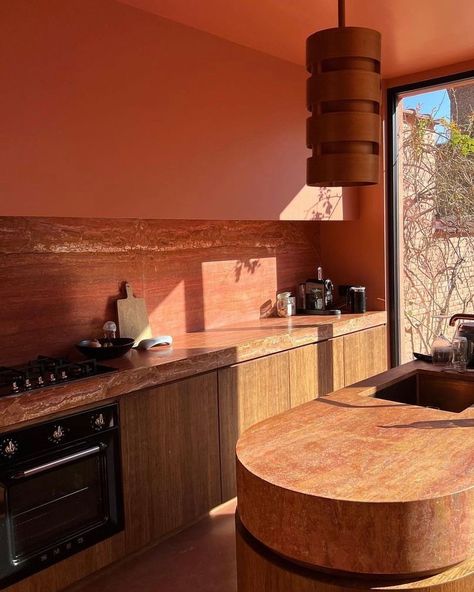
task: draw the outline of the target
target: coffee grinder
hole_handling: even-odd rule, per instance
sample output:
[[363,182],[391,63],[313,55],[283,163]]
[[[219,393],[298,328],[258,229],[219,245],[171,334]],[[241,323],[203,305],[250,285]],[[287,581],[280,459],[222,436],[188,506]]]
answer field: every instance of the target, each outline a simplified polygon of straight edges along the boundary
[[329,315],[337,315],[341,314],[341,310],[332,308],[333,303],[334,291],[333,282],[328,278],[323,279],[323,272],[322,267],[317,267],[317,278],[311,278],[299,285],[298,298],[298,314]]

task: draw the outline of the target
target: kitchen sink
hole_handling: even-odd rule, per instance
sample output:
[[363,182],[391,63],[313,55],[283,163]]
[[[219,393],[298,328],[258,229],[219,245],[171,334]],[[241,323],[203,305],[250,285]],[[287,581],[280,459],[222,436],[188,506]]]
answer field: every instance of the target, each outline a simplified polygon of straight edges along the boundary
[[420,406],[434,408],[446,411],[459,413],[474,404],[474,382],[473,378],[437,373],[425,373],[419,372],[376,392],[374,398]]

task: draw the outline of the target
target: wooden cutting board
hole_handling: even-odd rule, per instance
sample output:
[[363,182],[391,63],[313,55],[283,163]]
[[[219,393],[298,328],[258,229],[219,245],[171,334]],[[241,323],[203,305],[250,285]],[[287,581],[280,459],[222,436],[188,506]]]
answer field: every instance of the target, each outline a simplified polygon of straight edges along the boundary
[[122,299],[117,299],[117,307],[119,330],[120,337],[127,337],[135,339],[135,345],[143,339],[152,337],[152,334],[144,298],[137,298],[133,295],[133,291],[131,285],[127,283],[125,285],[126,297]]

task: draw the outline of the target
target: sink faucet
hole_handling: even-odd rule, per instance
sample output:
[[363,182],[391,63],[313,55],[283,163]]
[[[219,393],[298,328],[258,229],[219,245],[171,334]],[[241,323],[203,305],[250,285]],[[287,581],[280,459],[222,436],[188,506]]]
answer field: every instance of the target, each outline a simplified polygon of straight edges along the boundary
[[469,320],[474,320],[474,314],[466,313],[459,313],[455,314],[450,318],[449,323],[450,326],[454,326],[457,320],[464,319]]

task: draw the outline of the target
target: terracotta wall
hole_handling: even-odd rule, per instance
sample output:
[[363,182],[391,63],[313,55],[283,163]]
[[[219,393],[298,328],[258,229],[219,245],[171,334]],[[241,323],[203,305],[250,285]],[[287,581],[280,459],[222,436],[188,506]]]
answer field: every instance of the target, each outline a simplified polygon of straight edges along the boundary
[[281,60],[111,0],[17,0],[0,4],[0,110],[2,117],[0,152],[0,215],[215,219],[277,219],[298,195],[309,218],[323,200],[317,190],[305,194],[305,68]]
[[163,221],[9,217],[0,219],[0,365],[21,362],[39,354],[56,355],[68,352],[77,340],[98,334],[105,320],[116,318],[115,301],[120,295],[121,284],[125,281],[131,282],[137,296],[145,297],[154,335],[214,328],[239,321],[256,320],[269,313],[278,289],[291,288],[312,274],[320,261],[318,224],[303,222],[220,222]]
[[321,257],[334,282],[338,284],[366,285],[367,305],[370,310],[386,310],[385,269],[385,234],[384,230],[385,220],[384,194],[382,184],[370,187],[359,190],[359,208],[360,214],[358,220],[339,222],[324,222],[320,224],[321,232]]

